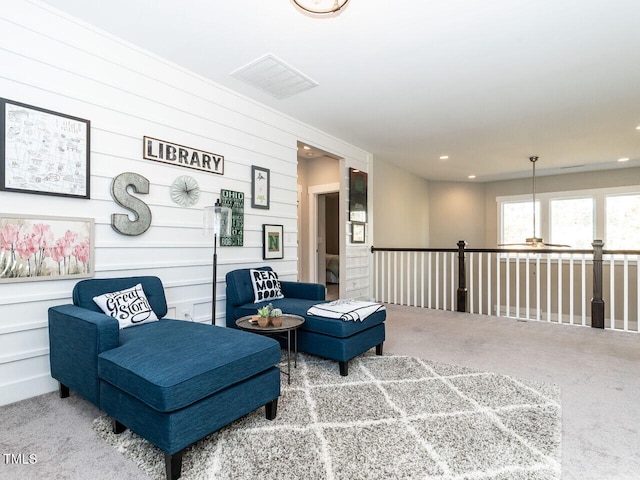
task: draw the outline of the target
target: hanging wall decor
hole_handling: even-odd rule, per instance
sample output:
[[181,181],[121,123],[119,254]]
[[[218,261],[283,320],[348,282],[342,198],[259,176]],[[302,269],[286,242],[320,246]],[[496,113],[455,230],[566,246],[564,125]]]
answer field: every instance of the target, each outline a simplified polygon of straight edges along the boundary
[[0,99],[0,190],[29,193],[84,198],[90,198],[90,121],[76,117],[5,99]]
[[270,170],[268,169],[256,166],[252,166],[252,180],[251,201],[251,205],[253,208],[266,209],[270,209]]
[[223,175],[224,173],[224,157],[220,155],[149,137],[143,136],[143,158],[145,159],[192,169]]
[[184,175],[175,179],[170,188],[171,199],[177,204],[184,207],[189,207],[194,205],[198,202],[200,194],[200,188],[196,180],[190,176]]
[[150,183],[148,179],[139,174],[131,172],[125,172],[114,178],[111,188],[113,198],[119,205],[131,211],[135,215],[133,220],[126,214],[112,214],[111,219],[111,223],[112,227],[115,231],[124,235],[133,236],[140,235],[148,230],[151,224],[152,216],[149,206],[144,202],[130,193],[129,186],[134,193],[148,194]]
[[350,168],[349,171],[349,220],[353,222],[358,222],[367,223],[367,173],[361,171],[356,169]]
[[281,259],[284,257],[283,250],[283,225],[273,225],[263,224],[263,259]]
[[0,214],[0,283],[8,283],[32,281],[87,278],[94,276],[94,218],[88,218]]
[[231,232],[230,236],[220,236],[220,246],[243,246],[244,220],[244,193],[240,192],[222,189],[221,192],[221,206],[231,208]]
[[365,224],[357,222],[352,222],[351,227],[351,243],[365,243]]

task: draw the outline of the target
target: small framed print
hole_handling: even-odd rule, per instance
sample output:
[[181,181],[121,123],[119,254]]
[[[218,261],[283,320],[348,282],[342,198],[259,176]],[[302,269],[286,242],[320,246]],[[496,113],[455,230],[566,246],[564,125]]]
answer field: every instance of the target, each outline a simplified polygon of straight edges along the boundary
[[0,190],[17,192],[83,198],[90,199],[90,121],[60,113],[6,99],[0,97]]
[[352,243],[365,243],[365,223],[353,222],[352,221],[351,228]]
[[266,209],[270,209],[270,170],[268,169],[256,166],[252,166],[252,177],[251,204],[252,208]]
[[283,252],[283,225],[275,225],[263,224],[263,260],[272,259],[281,259],[284,257]]

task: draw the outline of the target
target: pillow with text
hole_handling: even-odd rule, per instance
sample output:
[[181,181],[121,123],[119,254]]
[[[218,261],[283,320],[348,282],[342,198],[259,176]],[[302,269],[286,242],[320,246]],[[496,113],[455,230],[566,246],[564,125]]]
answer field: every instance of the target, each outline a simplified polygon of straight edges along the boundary
[[104,313],[118,320],[120,329],[158,320],[149,303],[141,284],[137,284],[136,286],[120,291],[104,294],[93,298],[94,302],[101,308]]

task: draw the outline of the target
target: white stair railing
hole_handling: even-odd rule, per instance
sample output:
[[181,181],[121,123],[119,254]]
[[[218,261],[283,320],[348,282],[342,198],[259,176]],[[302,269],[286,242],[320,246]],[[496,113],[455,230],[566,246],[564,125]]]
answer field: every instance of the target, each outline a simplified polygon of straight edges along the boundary
[[[600,326],[592,319],[593,303],[599,296],[605,303],[602,325],[608,329],[639,333],[640,317],[640,251],[603,251],[600,242],[600,251],[594,250],[468,249],[391,249],[373,248],[373,296],[376,301],[411,306],[510,317],[522,320],[533,320],[580,326]],[[459,279],[460,257],[462,252],[464,280]],[[461,309],[461,298],[465,303]]]

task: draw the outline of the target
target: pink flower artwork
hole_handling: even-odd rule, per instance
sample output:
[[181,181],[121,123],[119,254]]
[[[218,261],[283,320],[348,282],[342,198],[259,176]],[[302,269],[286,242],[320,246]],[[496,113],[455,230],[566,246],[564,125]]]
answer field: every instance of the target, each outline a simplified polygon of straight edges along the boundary
[[3,250],[7,251],[11,251],[14,247],[18,239],[20,229],[17,225],[7,224],[0,231],[0,246]]
[[18,240],[16,243],[16,250],[19,256],[24,259],[29,259],[36,251],[36,241],[33,236],[33,234],[29,235],[26,235]]
[[93,219],[78,219],[58,217],[38,217],[5,215],[0,217],[0,282],[53,279],[74,276],[86,277],[93,275],[92,256],[92,241]]

